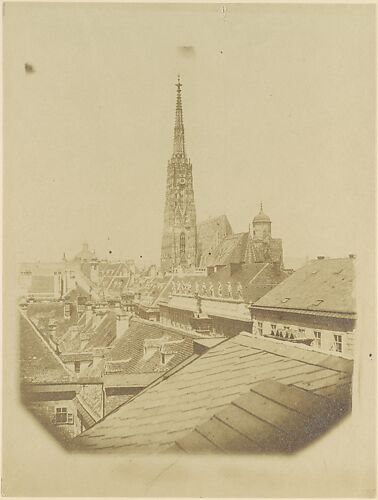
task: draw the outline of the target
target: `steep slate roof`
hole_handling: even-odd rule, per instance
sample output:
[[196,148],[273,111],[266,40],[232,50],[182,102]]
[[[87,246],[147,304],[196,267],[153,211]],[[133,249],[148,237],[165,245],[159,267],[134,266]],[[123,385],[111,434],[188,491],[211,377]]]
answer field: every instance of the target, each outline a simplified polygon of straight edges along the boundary
[[74,326],[69,328],[65,334],[65,335],[60,338],[58,342],[59,351],[63,354],[66,353],[79,352],[81,349],[80,328]]
[[312,311],[326,311],[342,313],[356,313],[356,307],[354,290],[355,280],[354,260],[349,258],[339,258],[335,259],[314,260],[298,270],[256,302],[253,306],[264,308],[296,309]]
[[[327,426],[350,408],[350,391],[353,362],[266,339],[257,339],[246,333],[242,333],[223,342],[161,382],[151,386],[91,428],[73,440],[73,446],[79,449],[86,448],[91,450],[136,453],[160,452],[178,448],[190,451],[188,441],[193,443],[193,430],[198,440],[207,439],[215,449],[242,453],[248,443],[249,451],[262,450],[271,451],[275,449],[273,436],[279,437],[287,433],[291,435],[295,421],[303,429],[309,418],[315,430],[314,418],[316,414],[325,415],[324,410],[334,416],[325,422]],[[221,420],[222,432],[226,432],[227,444],[221,443],[215,433],[214,425],[220,425],[214,416]],[[260,385],[262,381],[276,381],[283,385],[278,391],[275,384]],[[241,410],[252,414],[242,418]],[[249,404],[258,399],[260,404]]]
[[90,351],[94,348],[101,347],[106,347],[110,345],[116,338],[116,314],[112,311],[108,311],[105,315],[99,324],[98,324],[90,338],[89,342],[84,346],[84,351]]
[[56,383],[69,382],[76,379],[74,375],[67,370],[59,358],[45,341],[29,319],[20,312],[20,354],[21,376],[21,382],[30,384],[45,383]]
[[244,259],[248,238],[248,233],[239,233],[237,234],[233,234],[227,237],[222,241],[218,247],[214,249],[211,256],[207,260],[207,266],[226,265],[232,263],[236,263],[245,262],[245,257]]
[[101,281],[99,285],[100,288],[108,293],[112,293],[120,295],[129,282],[129,268],[127,264],[122,262],[113,262],[109,263],[99,263],[99,272],[102,276]]
[[166,292],[172,279],[171,275],[165,275],[167,276],[145,277],[139,279],[136,289],[141,293],[141,297],[140,304],[147,306],[155,306],[157,302]]
[[[165,372],[193,354],[193,339],[174,331],[159,324],[152,324],[136,318],[130,321],[130,327],[116,343],[107,356],[106,373],[126,373],[130,374],[147,373]],[[160,350],[147,359],[144,358],[144,341],[150,342],[154,340],[158,341],[163,338],[168,343],[175,341],[183,341],[178,343],[172,344],[167,349],[174,355],[164,366],[161,362]]]
[[48,336],[48,324],[50,319],[56,320],[56,329],[54,333],[55,338],[59,341],[67,332],[70,327],[76,324],[77,320],[77,310],[75,305],[71,304],[71,316],[68,320],[64,318],[64,304],[61,302],[51,302],[49,303],[39,303],[29,304],[27,310],[27,315],[36,325],[41,333]]
[[226,215],[222,215],[220,216],[208,219],[202,222],[197,225],[197,248],[200,258],[200,267],[206,267],[209,259],[214,249],[222,242],[224,238],[232,234],[232,229]]

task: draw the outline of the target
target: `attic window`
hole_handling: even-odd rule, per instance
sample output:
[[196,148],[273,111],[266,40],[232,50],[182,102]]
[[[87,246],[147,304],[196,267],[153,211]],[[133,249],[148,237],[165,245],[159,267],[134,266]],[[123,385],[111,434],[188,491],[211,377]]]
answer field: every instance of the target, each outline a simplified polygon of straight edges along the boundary
[[285,298],[281,300],[282,303],[286,303],[291,299],[289,298]]
[[313,306],[318,306],[323,302],[325,301],[323,299],[319,299],[315,301],[312,305]]
[[59,425],[60,424],[73,424],[73,415],[72,413],[68,413],[68,411],[67,407],[60,407],[56,408],[55,419],[55,424]]

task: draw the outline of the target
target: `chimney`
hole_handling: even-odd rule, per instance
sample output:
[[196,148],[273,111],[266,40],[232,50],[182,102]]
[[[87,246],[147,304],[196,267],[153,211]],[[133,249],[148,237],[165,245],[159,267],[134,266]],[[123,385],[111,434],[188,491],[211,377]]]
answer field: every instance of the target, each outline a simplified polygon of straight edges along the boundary
[[349,254],[349,258],[352,259],[356,259],[356,255],[354,254]]
[[119,310],[116,317],[116,339],[119,339],[128,329],[130,324],[130,320],[132,316],[132,314],[121,310]]
[[77,299],[77,312],[79,317],[85,312],[86,308],[86,298],[82,296],[78,296]]
[[71,317],[71,303],[69,302],[65,302],[64,305],[64,319],[70,319]]
[[323,255],[319,255],[321,256],[317,256],[317,260],[324,260],[325,258],[325,256]]

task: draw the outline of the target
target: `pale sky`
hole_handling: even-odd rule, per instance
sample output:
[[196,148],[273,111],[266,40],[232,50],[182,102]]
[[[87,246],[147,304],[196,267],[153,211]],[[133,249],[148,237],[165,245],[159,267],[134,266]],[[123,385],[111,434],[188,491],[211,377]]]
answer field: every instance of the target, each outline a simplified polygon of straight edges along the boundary
[[[359,251],[358,232],[372,229],[374,196],[375,44],[374,5],[227,5],[224,13],[220,5],[34,4],[6,4],[4,22],[4,55],[5,157],[4,166],[5,234],[18,260],[53,260],[76,254],[84,240],[103,258],[112,250],[112,257],[133,258],[144,263],[159,262],[167,165],[172,149],[177,73],[181,73],[186,149],[193,165],[197,220],[226,213],[235,232],[246,231],[262,200],[265,212],[271,216],[273,236],[283,238],[284,256],[301,258],[319,255],[342,256]],[[24,63],[32,64],[34,73],[25,73]]]

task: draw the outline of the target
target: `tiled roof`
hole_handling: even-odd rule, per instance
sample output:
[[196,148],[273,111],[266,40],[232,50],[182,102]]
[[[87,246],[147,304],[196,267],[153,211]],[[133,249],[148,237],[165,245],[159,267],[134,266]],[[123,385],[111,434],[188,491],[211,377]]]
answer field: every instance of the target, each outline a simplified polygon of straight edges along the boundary
[[232,228],[225,214],[220,216],[208,219],[202,222],[197,225],[197,248],[200,258],[200,267],[206,267],[208,264],[208,260],[213,252],[213,250],[219,246],[223,239],[232,234]]
[[170,283],[172,280],[171,276],[158,276],[154,278],[149,278],[139,281],[139,285],[138,290],[141,294],[141,298],[140,303],[145,306],[155,306],[158,301],[164,294],[168,288]]
[[210,266],[226,265],[232,263],[240,263],[245,261],[245,257],[246,247],[248,239],[249,233],[237,233],[239,234],[234,234],[227,237],[222,241],[218,247],[214,249],[211,256],[207,260],[207,265]]
[[206,422],[200,425],[194,430],[176,442],[173,449],[192,454],[209,453],[253,453],[292,452],[304,446],[310,442],[343,416],[349,407],[349,388],[340,392],[336,401],[332,402],[326,397],[292,385],[288,386],[273,380],[267,380],[256,385],[225,408],[218,412]]
[[255,262],[281,262],[282,258],[282,240],[270,238],[265,241],[254,240],[250,238],[248,243],[250,248],[248,249],[251,253],[252,259]]
[[28,305],[27,312],[28,317],[36,324],[38,328],[44,335],[48,335],[48,325],[50,320],[56,320],[56,329],[54,333],[55,338],[59,341],[67,332],[70,327],[76,324],[77,320],[77,310],[75,305],[71,303],[71,315],[69,319],[64,319],[64,304],[61,302],[52,302],[48,303],[36,303]]
[[80,328],[73,326],[68,329],[64,336],[59,339],[58,344],[59,350],[62,354],[72,352],[79,352],[81,349]]
[[101,263],[99,266],[99,272],[102,276],[99,286],[100,288],[108,293],[114,292],[115,294],[120,295],[129,282],[129,269],[127,265],[128,264],[116,262],[118,263]]
[[356,309],[354,289],[355,285],[355,279],[354,260],[349,258],[315,260],[298,270],[256,302],[255,307],[290,309],[299,309],[311,311],[331,311],[341,313],[354,313]]
[[[193,354],[193,339],[184,337],[186,336],[174,331],[159,324],[154,324],[135,318],[131,320],[129,329],[125,333],[115,344],[113,349],[109,353],[107,357],[106,372],[113,373],[117,370],[123,373],[146,373],[165,372]],[[161,360],[160,349],[164,343],[174,341],[183,341],[175,346],[174,355],[166,364],[162,364]],[[144,352],[145,341],[158,341],[159,345],[156,349],[156,352],[150,357],[145,357]],[[164,336],[165,342],[160,341]]]
[[[132,453],[144,453],[164,451],[174,446],[189,450],[182,441],[195,430],[215,448],[231,451],[243,451],[248,440],[255,442],[255,450],[271,450],[272,436],[282,436],[285,432],[291,434],[297,416],[298,425],[306,425],[306,416],[313,426],[317,413],[324,416],[324,405],[336,419],[350,407],[350,391],[353,362],[327,355],[277,343],[268,339],[258,339],[245,332],[214,347],[190,364],[177,371],[165,380],[148,388],[87,431],[73,440],[75,448]],[[219,442],[214,429],[214,415],[222,422],[222,431],[226,432],[227,426],[230,430],[226,433],[227,445]],[[252,396],[256,401],[259,396],[266,398],[253,408],[248,409]],[[258,385],[265,381],[274,381],[288,387],[278,390],[275,384]],[[238,407],[251,413],[252,417],[242,418]],[[299,397],[297,390],[291,388],[299,388],[304,397]],[[295,411],[285,412],[285,407]],[[275,427],[279,428],[282,432],[276,431]]]
[[95,329],[93,334],[92,334],[88,343],[84,347],[84,351],[90,351],[94,348],[102,347],[106,347],[112,344],[116,338],[116,314],[112,311],[108,311],[102,320]]
[[75,376],[67,370],[59,358],[43,338],[29,319],[21,313],[20,316],[20,351],[21,381],[24,383],[56,383],[69,382],[75,380]]

